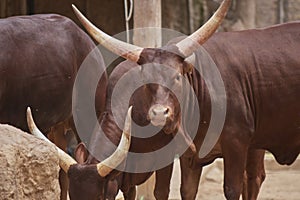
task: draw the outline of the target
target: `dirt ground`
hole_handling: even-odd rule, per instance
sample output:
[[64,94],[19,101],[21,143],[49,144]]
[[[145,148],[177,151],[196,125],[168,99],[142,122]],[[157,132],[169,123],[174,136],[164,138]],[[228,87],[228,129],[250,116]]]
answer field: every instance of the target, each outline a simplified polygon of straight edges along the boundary
[[[291,166],[283,166],[278,164],[275,160],[272,155],[266,153],[265,162],[266,174],[266,178],[259,194],[258,200],[300,200],[300,155],[298,158]],[[223,159],[217,159],[214,163],[208,166],[204,167],[201,180],[198,189],[197,200],[225,200],[223,193]],[[173,172],[170,191],[169,200],[180,200],[180,171],[179,160],[176,158]],[[154,186],[155,180],[152,176],[147,182],[142,185],[137,187],[137,200],[155,200],[153,193]],[[123,200],[123,196],[120,192],[117,198],[119,200]]]
[[[258,200],[300,200],[300,157],[292,166],[281,166],[273,159],[271,155],[267,155],[265,161],[267,177],[261,189]],[[202,178],[200,183],[198,192],[197,199],[210,200],[224,200],[225,198],[223,194],[223,163],[221,159],[216,161],[211,165],[204,169]],[[176,167],[175,165],[172,181],[170,199],[175,200],[180,200],[180,193],[179,189],[180,185],[180,174],[178,161],[176,161]]]

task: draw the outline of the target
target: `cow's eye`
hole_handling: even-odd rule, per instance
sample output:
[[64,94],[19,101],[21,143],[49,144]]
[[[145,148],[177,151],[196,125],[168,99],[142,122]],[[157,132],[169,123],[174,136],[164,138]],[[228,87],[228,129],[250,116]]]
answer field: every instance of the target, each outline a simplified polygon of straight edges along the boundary
[[179,73],[176,77],[176,80],[179,81],[181,80],[181,75]]

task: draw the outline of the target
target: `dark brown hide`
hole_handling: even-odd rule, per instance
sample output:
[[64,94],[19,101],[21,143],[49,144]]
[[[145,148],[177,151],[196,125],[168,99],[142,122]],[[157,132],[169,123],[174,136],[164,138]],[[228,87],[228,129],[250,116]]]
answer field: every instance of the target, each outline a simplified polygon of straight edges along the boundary
[[[0,123],[8,123],[27,131],[27,126],[24,114],[28,105],[31,107],[41,129],[45,130],[58,123],[63,121],[71,116],[72,94],[73,85],[77,71],[85,58],[95,46],[91,39],[74,23],[67,18],[57,15],[34,15],[30,16],[24,16],[12,17],[0,20],[1,28],[1,51],[0,55],[1,61],[0,108]],[[103,86],[98,102],[102,104],[98,109],[103,109],[105,97],[105,80],[103,79]]]
[[[0,30],[1,34],[0,41],[0,78],[0,123],[7,123],[22,129],[28,131],[25,113],[27,107],[30,106],[39,126],[42,130],[51,132],[51,139],[61,148],[65,151],[66,147],[65,128],[63,123],[72,121],[72,98],[73,86],[75,78],[80,66],[86,57],[95,47],[95,45],[88,35],[81,30],[78,26],[69,19],[60,15],[50,14],[48,15],[16,16],[4,19],[0,19]],[[106,75],[104,74],[100,82],[96,95],[96,109],[98,114],[103,111],[106,91]],[[100,57],[94,56],[95,67],[104,69],[104,65],[100,65]],[[63,193],[62,199],[66,199],[66,190],[62,187]]]
[[105,190],[104,189],[104,185],[105,179],[100,177],[97,171],[96,165],[95,164],[85,165],[76,164],[71,166],[68,173],[69,178],[71,185],[70,183],[69,191],[70,199],[75,200],[91,199],[92,200],[104,200],[104,194]]

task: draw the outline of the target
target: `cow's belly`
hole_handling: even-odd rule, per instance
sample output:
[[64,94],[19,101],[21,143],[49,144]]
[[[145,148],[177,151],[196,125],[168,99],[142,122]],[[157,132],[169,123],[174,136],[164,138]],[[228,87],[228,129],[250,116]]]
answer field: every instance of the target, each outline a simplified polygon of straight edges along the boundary
[[261,149],[265,149],[273,153],[277,160],[281,164],[291,164],[296,158],[300,151],[300,106],[298,96],[300,93],[297,92],[289,94],[291,95],[286,94],[281,97],[270,99],[270,101],[261,103],[261,107],[258,111],[256,123],[256,129],[252,140],[252,144],[256,147]]
[[30,84],[30,88],[23,85],[25,87],[22,87],[22,84],[13,86],[11,90],[2,91],[0,105],[0,123],[13,125],[26,131],[28,130],[27,126],[26,117],[26,109],[29,105],[32,109],[33,115],[35,119],[38,126],[44,131],[56,124],[67,119],[69,117],[71,117],[72,93],[72,84],[67,84],[63,87],[60,85],[56,87],[55,82],[49,83],[42,83]]
[[252,146],[253,146],[258,149],[263,149],[267,150],[273,154],[279,164],[285,165],[289,165],[293,163],[297,157],[300,152],[300,127],[292,129],[290,126],[289,128],[280,130],[274,130],[271,132],[266,132],[263,134],[261,133],[262,136],[255,136],[252,141]]

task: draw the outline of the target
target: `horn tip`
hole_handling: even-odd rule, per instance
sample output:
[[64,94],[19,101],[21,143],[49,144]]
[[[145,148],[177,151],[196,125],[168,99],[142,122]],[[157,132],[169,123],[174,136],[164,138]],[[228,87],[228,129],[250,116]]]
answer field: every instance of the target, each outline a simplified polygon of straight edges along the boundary
[[125,121],[124,130],[124,134],[125,132],[126,137],[130,138],[131,132],[131,123],[132,119],[131,117],[132,111],[132,107],[131,105],[128,109],[127,115]]
[[27,115],[30,114],[31,114],[31,108],[29,107],[27,107]]
[[[132,106],[131,106],[128,108],[127,116],[126,119],[128,119],[128,122],[126,122],[126,124],[129,123],[131,124],[131,120],[132,120],[131,115],[132,114]],[[126,121],[127,121],[127,120]]]
[[71,5],[73,9],[77,9],[77,7],[73,4]]
[[26,116],[27,120],[28,127],[30,132],[32,132],[34,128],[34,123],[32,115],[31,108],[29,107],[27,107],[27,118]]
[[72,8],[74,13],[77,15],[78,15],[79,11],[75,5],[73,4],[72,3]]
[[128,110],[128,114],[130,114],[131,116],[132,111],[132,107],[134,106],[131,105]]
[[78,8],[73,4],[72,4],[72,8],[75,14],[78,15],[82,13],[78,10]]

